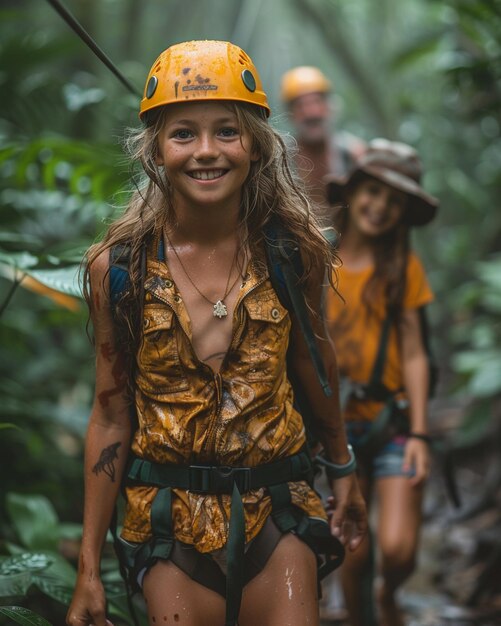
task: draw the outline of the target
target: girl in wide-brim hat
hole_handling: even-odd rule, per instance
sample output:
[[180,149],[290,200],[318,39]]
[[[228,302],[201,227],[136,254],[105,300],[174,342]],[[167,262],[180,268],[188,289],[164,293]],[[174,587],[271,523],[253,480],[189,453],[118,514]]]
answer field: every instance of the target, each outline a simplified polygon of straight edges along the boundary
[[[335,345],[346,401],[343,411],[349,439],[357,454],[361,484],[368,504],[374,491],[378,501],[378,515],[375,536],[380,555],[381,583],[377,593],[381,622],[387,626],[401,626],[403,622],[395,600],[395,592],[413,570],[418,546],[423,490],[429,470],[427,406],[430,384],[429,358],[422,324],[424,308],[433,298],[422,264],[410,247],[409,232],[411,226],[422,226],[433,220],[439,202],[426,192],[421,185],[421,163],[415,150],[407,145],[380,139],[370,143],[368,151],[345,178],[329,178],[328,194],[340,236],[338,251],[343,264],[339,271],[339,290],[345,302],[330,293],[327,297],[328,325]],[[368,537],[355,554],[349,554],[341,570],[347,607],[352,626],[368,626],[374,618],[370,548]]]

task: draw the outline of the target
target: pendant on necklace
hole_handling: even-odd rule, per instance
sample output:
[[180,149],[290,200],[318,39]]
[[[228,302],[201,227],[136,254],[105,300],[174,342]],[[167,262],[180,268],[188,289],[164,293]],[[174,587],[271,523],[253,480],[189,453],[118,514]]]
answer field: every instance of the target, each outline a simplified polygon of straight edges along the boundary
[[213,310],[213,315],[214,317],[218,317],[220,319],[227,316],[228,315],[226,305],[220,300],[218,300],[213,306],[214,312]]

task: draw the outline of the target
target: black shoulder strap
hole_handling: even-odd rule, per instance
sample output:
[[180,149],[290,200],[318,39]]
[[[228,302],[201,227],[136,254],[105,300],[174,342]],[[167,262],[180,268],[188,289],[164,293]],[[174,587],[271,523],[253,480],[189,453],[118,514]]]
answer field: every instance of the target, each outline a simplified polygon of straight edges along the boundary
[[418,308],[422,341],[428,358],[429,368],[429,391],[428,393],[429,397],[433,397],[435,393],[438,380],[438,369],[431,346],[429,324],[427,314],[427,309],[426,304]]
[[394,316],[389,310],[382,324],[378,350],[369,381],[365,388],[366,392],[369,397],[377,399],[381,396],[385,396],[388,391],[384,386],[382,382],[386,360],[390,334],[394,320]]
[[265,227],[264,231],[266,252],[270,277],[273,286],[283,306],[294,313],[306,342],[314,366],[320,383],[326,396],[332,395],[332,390],[330,386],[311,323],[308,310],[300,282],[303,272],[303,267],[298,244],[291,234],[287,231],[277,222],[270,222]]
[[[378,399],[388,393],[388,391],[382,382],[385,364],[387,355],[387,351],[391,329],[394,322],[394,316],[389,310],[382,325],[379,344],[377,354],[369,381],[365,388],[367,395],[372,398]],[[429,337],[429,327],[426,310],[426,306],[420,306],[418,310],[420,325],[422,342],[428,359],[429,367],[429,397],[434,395],[438,377],[438,370],[431,349]]]

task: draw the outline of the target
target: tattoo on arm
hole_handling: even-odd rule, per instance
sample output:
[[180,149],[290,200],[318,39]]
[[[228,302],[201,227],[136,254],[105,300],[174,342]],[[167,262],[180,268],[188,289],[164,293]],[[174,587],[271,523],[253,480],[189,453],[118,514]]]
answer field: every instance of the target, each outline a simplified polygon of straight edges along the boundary
[[[109,405],[111,397],[120,393],[126,388],[127,382],[126,369],[124,360],[120,354],[115,359],[111,372],[116,387],[102,391],[98,395],[98,399],[102,408],[107,408]],[[105,343],[100,346],[103,357],[111,362],[113,360],[111,355],[115,354],[109,343]]]
[[116,353],[115,349],[113,347],[110,342],[105,342],[100,345],[100,347],[101,353],[104,359],[105,359],[109,362],[112,362],[112,358]]
[[111,482],[115,482],[115,459],[118,459],[117,449],[121,446],[121,442],[117,442],[101,450],[99,461],[92,468],[93,473],[97,475],[101,472],[103,472],[111,478]]

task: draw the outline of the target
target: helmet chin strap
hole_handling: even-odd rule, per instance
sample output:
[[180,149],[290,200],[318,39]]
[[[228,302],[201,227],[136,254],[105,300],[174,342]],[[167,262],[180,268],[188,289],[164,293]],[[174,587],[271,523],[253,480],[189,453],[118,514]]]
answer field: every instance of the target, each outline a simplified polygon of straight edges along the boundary
[[141,94],[123,75],[120,71],[86,31],[83,27],[69,11],[57,0],[47,0],[63,19],[105,65],[120,81],[126,88],[131,93],[141,99]]

